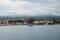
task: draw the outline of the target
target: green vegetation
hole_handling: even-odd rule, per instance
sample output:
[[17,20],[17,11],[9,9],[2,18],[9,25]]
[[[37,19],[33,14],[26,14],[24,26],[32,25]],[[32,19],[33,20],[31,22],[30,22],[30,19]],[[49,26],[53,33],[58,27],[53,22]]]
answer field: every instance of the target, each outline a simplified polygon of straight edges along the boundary
[[56,20],[55,23],[56,24],[60,24],[60,20]]
[[31,23],[32,24],[34,20],[33,18],[30,18],[26,20],[27,23]]

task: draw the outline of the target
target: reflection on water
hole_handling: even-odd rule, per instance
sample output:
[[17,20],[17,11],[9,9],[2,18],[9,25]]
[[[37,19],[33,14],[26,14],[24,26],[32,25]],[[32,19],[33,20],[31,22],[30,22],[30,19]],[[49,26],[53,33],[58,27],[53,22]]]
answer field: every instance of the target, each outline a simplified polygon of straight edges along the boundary
[[37,25],[39,26],[35,25],[33,26],[1,26],[0,29],[0,40],[60,40],[60,25],[39,25],[41,26]]

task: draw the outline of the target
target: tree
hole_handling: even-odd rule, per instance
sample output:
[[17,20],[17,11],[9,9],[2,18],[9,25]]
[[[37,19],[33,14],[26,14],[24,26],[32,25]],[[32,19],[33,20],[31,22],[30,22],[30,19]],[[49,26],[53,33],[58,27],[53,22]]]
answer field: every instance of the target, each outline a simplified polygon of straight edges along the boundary
[[27,23],[31,23],[32,24],[34,20],[33,18],[30,18],[26,20]]

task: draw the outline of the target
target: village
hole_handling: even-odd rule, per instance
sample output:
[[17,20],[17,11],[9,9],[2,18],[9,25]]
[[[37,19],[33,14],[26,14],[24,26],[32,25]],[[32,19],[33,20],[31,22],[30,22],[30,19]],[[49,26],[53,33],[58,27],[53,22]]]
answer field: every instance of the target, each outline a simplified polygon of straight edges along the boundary
[[30,25],[28,24],[37,25],[51,25],[56,24],[60,24],[60,19],[59,21],[57,20],[58,21],[49,20],[43,19],[45,20],[35,20],[31,18],[23,20],[0,20],[0,26],[4,26],[15,25]]

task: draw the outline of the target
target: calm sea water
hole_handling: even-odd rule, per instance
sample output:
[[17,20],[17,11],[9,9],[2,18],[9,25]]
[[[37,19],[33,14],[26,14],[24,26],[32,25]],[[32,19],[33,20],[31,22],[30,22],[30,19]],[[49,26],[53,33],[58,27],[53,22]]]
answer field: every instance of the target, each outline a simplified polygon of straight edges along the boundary
[[36,26],[38,25],[30,26],[25,26],[27,25],[23,26],[0,26],[0,40],[60,40],[60,25],[40,25]]

